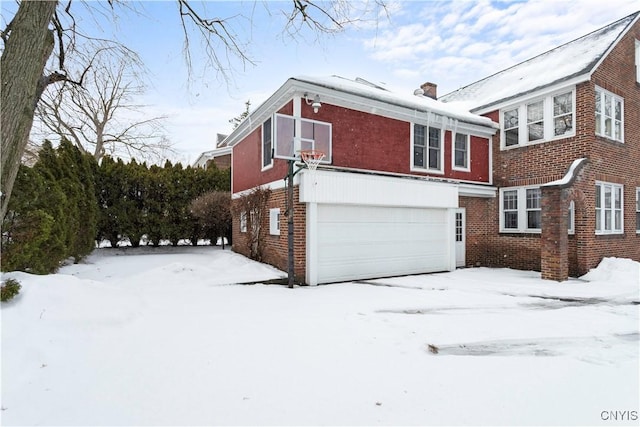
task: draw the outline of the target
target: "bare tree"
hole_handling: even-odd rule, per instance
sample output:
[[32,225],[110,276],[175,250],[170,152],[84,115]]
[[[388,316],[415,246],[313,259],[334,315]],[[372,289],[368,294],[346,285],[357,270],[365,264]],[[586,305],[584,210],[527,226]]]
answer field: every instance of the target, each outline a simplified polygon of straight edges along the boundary
[[[81,38],[102,43],[108,43],[85,34],[77,26],[71,9],[75,2],[41,1],[23,1],[19,3],[17,13],[0,34],[4,45],[1,61],[1,112],[0,123],[2,144],[1,159],[1,199],[0,218],[4,218],[21,158],[27,144],[32,126],[36,107],[45,88],[50,84],[61,82],[82,86],[84,77],[92,64],[87,64],[80,76],[72,76],[66,71],[66,58],[76,53],[76,41]],[[247,42],[242,41],[233,28],[237,21],[251,24],[251,19],[241,14],[227,18],[212,17],[206,10],[207,2],[200,2],[197,8],[192,0],[177,0],[179,17],[185,34],[185,54],[189,66],[191,54],[190,34],[197,32],[204,44],[204,54],[208,60],[206,65],[220,73],[227,81],[230,77],[234,60],[240,60],[243,66],[253,62],[247,53]],[[286,16],[285,32],[294,37],[306,28],[316,34],[338,32],[347,25],[358,22],[369,12],[370,3],[378,9],[385,9],[384,0],[353,2],[346,0],[317,1],[307,0],[293,0],[289,3],[281,2],[274,3],[264,2],[265,7],[273,7]],[[115,17],[105,12],[105,2],[82,2],[80,4],[113,21]],[[116,4],[131,9],[130,3],[116,0],[107,0],[107,11]],[[47,62],[55,47],[56,53],[47,69]]]
[[135,99],[146,90],[137,66],[138,61],[136,56],[120,52],[112,58],[111,49],[101,49],[84,75],[82,86],[66,83],[62,91],[55,87],[45,92],[41,99],[36,112],[38,118],[44,127],[43,139],[53,133],[67,138],[82,150],[93,155],[96,160],[100,160],[105,154],[114,157],[137,158],[141,157],[154,162],[163,160],[172,149],[170,144],[164,135],[163,116],[150,117],[144,113],[146,106],[135,103]]

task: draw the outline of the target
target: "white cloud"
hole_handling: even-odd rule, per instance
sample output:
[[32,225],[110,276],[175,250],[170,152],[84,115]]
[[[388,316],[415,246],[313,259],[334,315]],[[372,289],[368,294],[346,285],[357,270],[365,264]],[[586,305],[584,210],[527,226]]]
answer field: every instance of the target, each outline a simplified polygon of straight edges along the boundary
[[405,86],[415,87],[427,80],[436,82],[443,88],[455,89],[526,60],[586,34],[638,10],[638,1],[626,0],[532,1],[522,2],[475,2],[455,1],[433,2],[404,2],[400,15],[391,17],[391,25],[374,41],[364,39],[363,44],[370,58],[391,66],[393,76],[404,79],[418,78]]

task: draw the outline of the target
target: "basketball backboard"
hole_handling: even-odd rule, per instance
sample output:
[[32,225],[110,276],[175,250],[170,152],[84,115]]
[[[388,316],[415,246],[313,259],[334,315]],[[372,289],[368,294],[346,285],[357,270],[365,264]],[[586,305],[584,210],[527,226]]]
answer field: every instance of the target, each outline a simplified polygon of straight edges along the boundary
[[275,125],[273,130],[274,152],[274,158],[290,160],[300,160],[299,152],[302,150],[315,150],[322,151],[325,155],[322,163],[331,163],[332,129],[331,124],[304,118],[295,117],[279,114],[275,114]]

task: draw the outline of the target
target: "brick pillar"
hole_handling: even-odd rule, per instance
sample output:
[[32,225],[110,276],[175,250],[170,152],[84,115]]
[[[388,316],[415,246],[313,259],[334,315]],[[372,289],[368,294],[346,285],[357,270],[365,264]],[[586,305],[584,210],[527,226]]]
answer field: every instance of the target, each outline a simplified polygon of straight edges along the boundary
[[563,281],[568,279],[568,240],[567,219],[568,211],[566,191],[561,186],[550,186],[548,187],[542,186],[541,203],[542,228],[541,243],[541,266],[542,278],[548,280]]

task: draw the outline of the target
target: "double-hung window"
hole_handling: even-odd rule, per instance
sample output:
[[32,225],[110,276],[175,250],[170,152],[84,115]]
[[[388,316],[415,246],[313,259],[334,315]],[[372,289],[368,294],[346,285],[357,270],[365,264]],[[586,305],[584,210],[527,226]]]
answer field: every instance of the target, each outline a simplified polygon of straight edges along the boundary
[[500,230],[503,232],[518,232],[523,233],[528,232],[539,233],[542,227],[541,208],[541,191],[540,187],[508,187],[500,190]]
[[595,134],[617,141],[623,142],[623,124],[624,110],[623,99],[603,89],[596,87],[595,92]]
[[413,158],[412,169],[417,170],[422,170],[443,173],[443,165],[442,133],[439,128],[431,127],[415,124],[413,128]]
[[528,142],[531,142],[541,140],[544,138],[544,101],[539,101],[527,105],[527,128]]
[[453,163],[453,169],[456,169],[468,171],[470,169],[469,160],[470,153],[469,146],[469,135],[460,133],[455,133],[453,148],[452,152],[453,154],[452,165]]
[[272,121],[270,117],[269,119],[264,122],[262,126],[262,170],[267,169],[273,165],[272,140]]
[[595,205],[596,209],[595,216],[595,228],[596,234],[623,234],[623,185],[601,182],[596,182],[595,195]]
[[525,189],[526,195],[526,202],[527,222],[526,229],[541,229],[541,192],[540,188]]
[[504,145],[508,147],[511,146],[515,146],[519,144],[519,117],[518,119],[519,109],[517,108],[513,109],[504,111],[503,115],[504,137]]
[[503,149],[534,144],[556,139],[569,137],[575,135],[575,91],[572,89],[547,96],[527,103],[506,108],[501,111],[501,122],[502,130],[501,137]]

